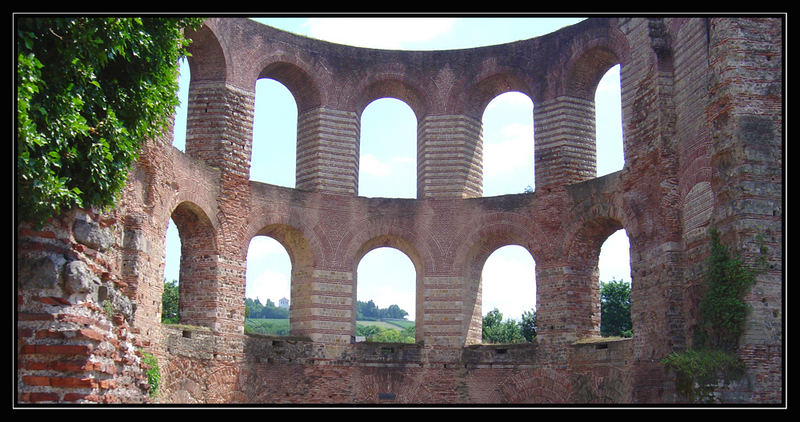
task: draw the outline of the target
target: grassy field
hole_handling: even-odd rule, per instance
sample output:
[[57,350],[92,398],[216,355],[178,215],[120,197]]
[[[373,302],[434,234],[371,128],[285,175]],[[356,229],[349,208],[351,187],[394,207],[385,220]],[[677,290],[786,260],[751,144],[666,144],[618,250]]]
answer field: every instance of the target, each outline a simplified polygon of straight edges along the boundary
[[[247,318],[245,321],[245,333],[258,333],[268,335],[289,335],[289,319],[263,319]],[[408,327],[414,326],[415,321],[399,320],[388,320],[384,321],[357,321],[357,325],[371,326],[374,325],[384,329],[391,329],[402,330]]]

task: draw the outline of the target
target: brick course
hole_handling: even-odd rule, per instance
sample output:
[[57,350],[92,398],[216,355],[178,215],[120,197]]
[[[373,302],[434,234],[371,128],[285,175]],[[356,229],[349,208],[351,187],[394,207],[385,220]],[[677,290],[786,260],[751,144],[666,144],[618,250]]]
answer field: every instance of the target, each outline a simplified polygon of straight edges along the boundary
[[[139,403],[148,401],[139,348],[157,355],[163,379],[160,403],[530,404],[609,403],[661,404],[675,402],[672,381],[658,360],[691,344],[710,227],[720,228],[725,242],[744,249],[750,261],[763,244],[770,267],[747,298],[754,307],[740,350],[748,370],[746,381],[722,393],[731,402],[773,404],[783,401],[782,278],[782,19],[686,18],[594,18],[538,38],[503,45],[441,52],[409,52],[361,49],[299,37],[240,18],[212,18],[194,33],[185,155],[170,145],[171,132],[145,144],[117,208],[106,213],[78,209],[37,232],[23,223],[18,229],[17,402]],[[400,98],[414,110],[418,123],[418,199],[357,198],[360,114],[366,104],[385,95]],[[417,343],[412,345],[354,344],[356,269],[361,256],[377,246],[394,246],[410,257],[416,269]],[[480,346],[480,270],[491,252],[509,243],[524,246],[536,261],[538,337],[534,345]],[[520,90],[534,100],[536,190],[525,194],[482,198],[482,110],[495,95]],[[288,87],[298,103],[297,189],[282,188],[249,180],[255,80],[271,77]],[[250,239],[259,234],[276,238],[292,257],[291,338],[269,338],[243,335],[246,254]],[[602,241],[623,227],[631,244],[633,340],[587,342],[599,335],[599,293],[596,267]],[[602,74],[618,62],[621,66],[625,167],[618,172],[596,179],[593,91]],[[166,227],[171,217],[178,227],[182,243],[180,282],[182,326],[160,325]]]

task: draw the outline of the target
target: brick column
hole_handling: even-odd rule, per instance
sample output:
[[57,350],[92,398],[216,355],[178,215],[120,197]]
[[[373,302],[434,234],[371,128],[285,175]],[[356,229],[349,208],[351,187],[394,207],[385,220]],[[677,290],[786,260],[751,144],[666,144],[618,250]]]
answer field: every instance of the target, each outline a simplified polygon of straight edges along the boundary
[[358,189],[359,141],[360,124],[356,113],[320,107],[302,112],[298,118],[296,185],[297,189],[357,195]]
[[568,96],[561,96],[536,103],[534,116],[535,124],[535,177],[536,189],[550,185],[567,185],[596,177],[595,110],[594,101]]
[[438,115],[424,117],[418,129],[418,176],[417,186],[418,198],[465,198],[480,197],[482,193],[482,124],[479,120],[463,115]]
[[[239,88],[222,81],[191,81],[187,123],[186,154],[220,170],[220,192],[217,198],[219,227],[213,234],[216,244],[216,255],[194,253],[207,270],[202,275],[192,274],[185,277],[196,277],[190,281],[195,284],[202,278],[202,293],[198,293],[191,302],[182,306],[182,313],[186,306],[195,308],[191,313],[193,323],[205,326],[226,335],[226,344],[219,346],[222,354],[237,354],[241,352],[238,340],[243,331],[246,253],[242,253],[242,246],[247,244],[245,231],[250,193],[249,188],[249,173],[255,96],[253,91]],[[182,267],[180,284],[184,285],[184,272]]]

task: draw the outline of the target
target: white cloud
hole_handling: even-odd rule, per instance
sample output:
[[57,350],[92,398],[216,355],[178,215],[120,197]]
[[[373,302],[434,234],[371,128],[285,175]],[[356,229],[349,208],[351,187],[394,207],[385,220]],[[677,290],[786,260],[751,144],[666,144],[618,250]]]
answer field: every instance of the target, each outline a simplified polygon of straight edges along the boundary
[[283,273],[270,270],[265,270],[256,276],[252,281],[248,280],[246,287],[246,291],[245,296],[249,298],[258,298],[263,305],[269,297],[277,306],[277,301],[283,297],[290,298],[290,283],[288,275]]
[[372,48],[393,49],[401,49],[409,43],[414,43],[428,41],[452,29],[455,19],[446,18],[313,18],[306,21],[307,32],[310,37],[343,44]]
[[533,159],[533,127],[530,125],[514,123],[503,127],[497,136],[500,140],[489,139],[485,140],[484,147],[484,175],[496,175],[510,173],[520,168],[530,165]]
[[482,314],[484,315],[493,309],[498,308],[505,318],[513,318],[520,321],[523,311],[529,311],[535,307],[536,297],[535,272],[535,264],[529,252],[520,246],[507,246],[499,249],[492,254],[485,263],[482,275]]
[[288,255],[284,247],[276,240],[267,236],[256,236],[251,241],[248,250],[247,259],[248,261],[253,260],[262,259],[268,256],[275,255]]

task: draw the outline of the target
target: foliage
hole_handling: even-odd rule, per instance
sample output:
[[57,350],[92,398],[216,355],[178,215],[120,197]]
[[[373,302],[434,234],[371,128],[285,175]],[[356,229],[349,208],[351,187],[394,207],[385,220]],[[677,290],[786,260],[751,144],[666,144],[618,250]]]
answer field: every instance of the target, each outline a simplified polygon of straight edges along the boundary
[[618,281],[612,278],[610,282],[600,282],[601,304],[601,325],[600,330],[602,336],[611,336],[632,337],[631,300],[631,288],[630,284],[621,280]]
[[375,326],[366,326],[366,328],[361,330],[360,331],[357,325],[357,335],[364,335],[358,333],[372,333],[369,335],[365,335],[368,342],[396,343],[415,343],[415,326],[411,326],[401,330],[389,328],[382,328]]
[[145,371],[148,381],[150,387],[149,392],[150,397],[156,397],[158,396],[161,377],[157,359],[154,355],[146,352],[142,352],[143,362],[148,367]]
[[101,17],[28,17],[19,17],[16,22],[17,94],[17,200],[20,219],[40,225],[63,210],[73,207],[112,207],[144,139],[156,137],[166,128],[177,104],[178,60],[187,55],[183,27],[198,27],[203,20],[172,17],[123,18]]
[[[510,318],[504,321],[502,313],[496,308],[483,317],[482,336],[483,343],[503,344],[510,343],[520,343],[532,341],[535,337],[528,338],[523,332],[522,324]],[[532,320],[529,316],[528,324],[533,323],[535,333],[535,311]]]
[[711,230],[711,250],[704,279],[705,291],[699,307],[699,319],[692,348],[680,353],[674,352],[661,360],[666,369],[676,374],[676,392],[681,396],[691,401],[710,401],[714,399],[714,391],[719,382],[727,383],[741,377],[744,372],[744,365],[735,353],[742,333],[749,308],[743,297],[756,281],[756,271],[746,266],[742,260],[734,256],[721,242],[717,230]]
[[255,300],[247,297],[245,301],[246,313],[246,317],[258,319],[289,319],[289,310],[287,309],[276,306],[270,299],[267,299],[266,304],[262,305],[257,297]]
[[161,319],[162,323],[175,324],[179,322],[179,289],[177,279],[170,282],[164,280],[164,290],[162,294],[162,314]]
[[740,377],[744,370],[744,366],[737,356],[731,352],[711,349],[689,349],[682,353],[673,352],[661,361],[666,367],[676,373],[676,390],[678,394],[692,402],[708,402],[714,399],[714,391],[722,376],[722,382],[727,383]]
[[356,314],[357,312],[357,320],[376,320],[388,318],[397,319],[404,319],[408,314],[408,312],[402,309],[394,303],[387,308],[378,308],[371,299],[367,302],[357,301]]
[[289,319],[273,319],[251,318],[246,318],[245,321],[244,330],[245,334],[259,334],[279,336],[285,336],[290,334]]
[[522,314],[522,319],[520,323],[520,327],[522,332],[523,337],[529,342],[533,342],[536,336],[536,332],[537,328],[536,323],[536,318],[537,316],[536,311],[532,310],[533,311],[524,311]]

